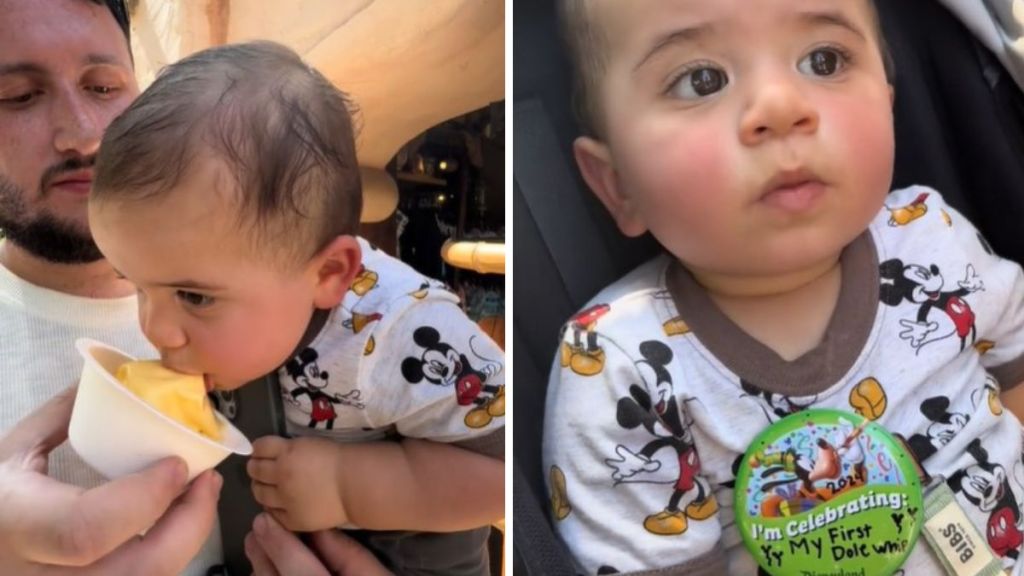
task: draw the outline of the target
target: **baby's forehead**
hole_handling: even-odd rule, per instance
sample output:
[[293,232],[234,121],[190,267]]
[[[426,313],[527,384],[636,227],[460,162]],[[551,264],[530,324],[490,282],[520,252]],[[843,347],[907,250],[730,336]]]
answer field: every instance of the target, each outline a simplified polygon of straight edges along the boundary
[[798,18],[813,14],[844,14],[850,17],[866,16],[869,20],[873,20],[874,9],[872,0],[632,0],[626,3],[619,0],[577,0],[580,4],[579,14],[588,20],[588,24],[609,40],[626,34],[682,27],[686,28],[707,25],[713,33],[726,30],[728,24],[741,20],[763,28],[773,26],[777,23],[768,16],[782,16]]

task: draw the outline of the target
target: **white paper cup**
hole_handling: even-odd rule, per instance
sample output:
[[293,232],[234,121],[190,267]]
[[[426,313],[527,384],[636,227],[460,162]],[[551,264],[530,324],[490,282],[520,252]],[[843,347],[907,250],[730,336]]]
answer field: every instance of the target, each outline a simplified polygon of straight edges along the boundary
[[145,402],[121,384],[114,375],[121,364],[136,359],[112,347],[90,339],[76,340],[76,347],[85,360],[68,431],[70,444],[84,461],[110,479],[139,471],[168,456],[179,456],[188,464],[189,481],[202,472],[215,466],[232,453],[247,455],[252,453],[252,444],[221,413],[214,412],[221,429],[222,441],[218,442],[204,436],[173,420]]

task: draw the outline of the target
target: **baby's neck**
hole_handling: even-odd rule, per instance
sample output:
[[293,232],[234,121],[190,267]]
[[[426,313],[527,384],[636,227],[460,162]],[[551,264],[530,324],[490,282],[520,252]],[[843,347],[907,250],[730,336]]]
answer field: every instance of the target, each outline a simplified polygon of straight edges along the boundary
[[784,360],[791,361],[814,349],[822,340],[838,301],[842,278],[840,262],[837,258],[799,273],[767,278],[748,278],[737,282],[735,278],[709,277],[694,271],[695,279],[705,287],[710,297],[725,315],[749,335],[777,353]]

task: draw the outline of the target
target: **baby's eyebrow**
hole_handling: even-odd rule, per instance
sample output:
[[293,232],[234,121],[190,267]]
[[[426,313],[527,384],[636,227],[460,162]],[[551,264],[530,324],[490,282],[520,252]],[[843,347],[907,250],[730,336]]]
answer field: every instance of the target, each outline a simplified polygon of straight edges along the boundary
[[800,13],[798,17],[800,21],[810,25],[839,27],[845,29],[866,40],[866,35],[855,23],[842,13],[837,11],[809,11]]
[[[698,42],[701,38],[713,35],[715,31],[714,23],[706,22],[670,32],[658,38],[647,53],[642,57],[634,67],[635,72],[659,52],[673,45]],[[807,11],[797,14],[797,20],[805,24],[816,26],[828,26],[842,28],[866,40],[866,35],[853,21],[840,11]]]
[[714,31],[714,26],[710,23],[703,23],[693,26],[670,32],[658,38],[654,43],[652,47],[646,54],[634,67],[635,72],[655,55],[664,49],[677,44],[681,44],[697,42],[700,38],[711,35]]
[[204,283],[189,279],[185,279],[168,282],[163,282],[158,284],[159,286],[178,289],[199,290],[211,292],[221,290],[222,286],[213,285]]

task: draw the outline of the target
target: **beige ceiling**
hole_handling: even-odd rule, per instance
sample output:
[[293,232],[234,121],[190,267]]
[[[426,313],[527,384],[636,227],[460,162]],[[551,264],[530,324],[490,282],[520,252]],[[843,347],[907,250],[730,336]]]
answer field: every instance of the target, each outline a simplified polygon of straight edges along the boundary
[[366,198],[363,221],[377,221],[390,215],[397,202],[397,188],[383,168],[401,146],[431,126],[504,97],[504,0],[137,0],[133,14],[133,40],[139,81],[146,87],[162,66],[210,45],[255,39],[268,39],[287,44],[349,95],[359,108],[358,156],[364,169]]

